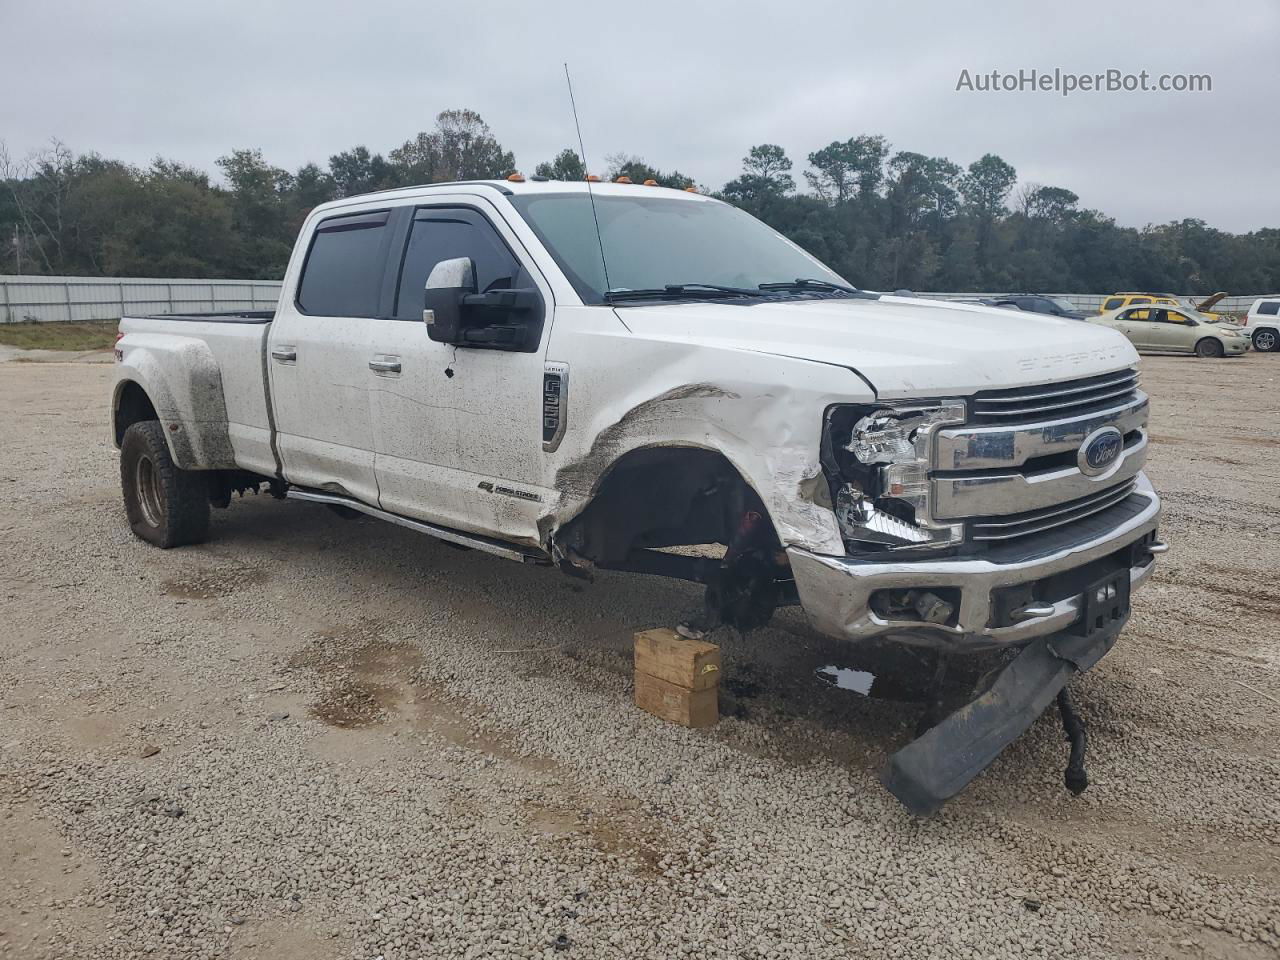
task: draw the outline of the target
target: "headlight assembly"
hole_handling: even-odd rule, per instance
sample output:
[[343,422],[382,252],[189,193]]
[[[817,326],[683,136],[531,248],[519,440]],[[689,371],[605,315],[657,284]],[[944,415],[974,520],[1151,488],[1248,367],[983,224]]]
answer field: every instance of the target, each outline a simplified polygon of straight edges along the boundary
[[888,549],[950,546],[963,540],[963,524],[936,523],[930,514],[930,469],[932,458],[932,433],[941,426],[964,423],[966,410],[962,400],[943,400],[868,407],[839,407],[829,410],[824,445],[824,464],[832,478],[834,509],[845,541]]

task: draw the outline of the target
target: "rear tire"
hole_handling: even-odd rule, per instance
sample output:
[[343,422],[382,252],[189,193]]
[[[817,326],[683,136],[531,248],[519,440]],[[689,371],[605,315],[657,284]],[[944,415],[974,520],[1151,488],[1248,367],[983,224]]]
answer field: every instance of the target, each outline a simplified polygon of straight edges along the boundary
[[1254,349],[1260,352],[1274,352],[1280,345],[1280,334],[1275,330],[1268,328],[1260,328],[1253,333],[1253,343]]
[[1225,349],[1221,341],[1215,338],[1206,337],[1197,342],[1195,346],[1195,355],[1201,358],[1219,358],[1223,357],[1225,353]]
[[121,446],[121,476],[123,500],[131,529],[139,538],[163,549],[200,542],[207,538],[210,518],[209,487],[205,473],[181,470],[172,461],[161,424],[156,420],[131,424],[125,432]]

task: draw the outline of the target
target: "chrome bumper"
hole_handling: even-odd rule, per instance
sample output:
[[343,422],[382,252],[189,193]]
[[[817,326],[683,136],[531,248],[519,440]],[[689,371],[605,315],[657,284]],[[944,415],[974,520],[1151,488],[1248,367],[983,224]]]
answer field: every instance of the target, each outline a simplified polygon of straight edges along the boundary
[[[992,626],[992,591],[1064,573],[1114,553],[1157,530],[1161,502],[1143,473],[1138,474],[1134,495],[1148,500],[1143,509],[1100,537],[1040,556],[1011,563],[998,563],[983,559],[961,559],[909,561],[868,561],[845,557],[819,555],[794,547],[787,550],[802,607],[816,628],[829,635],[855,641],[892,634],[903,642],[946,649],[967,650],[1020,645],[1038,637],[1064,630],[1076,620],[1084,606],[1083,593],[1026,611],[1026,618],[1008,626]],[[884,620],[870,608],[872,593],[882,590],[957,588],[961,595],[956,625],[939,625],[911,620]],[[1129,569],[1132,589],[1142,585],[1154,567],[1154,561]]]

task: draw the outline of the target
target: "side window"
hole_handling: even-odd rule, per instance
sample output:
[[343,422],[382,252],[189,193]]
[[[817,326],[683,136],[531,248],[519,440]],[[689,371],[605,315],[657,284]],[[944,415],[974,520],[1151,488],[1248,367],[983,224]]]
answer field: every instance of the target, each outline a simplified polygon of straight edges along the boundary
[[1114,297],[1107,300],[1102,307],[1103,312],[1119,309],[1120,307],[1124,305],[1124,298]]
[[523,275],[523,269],[492,226],[483,216],[469,209],[420,209],[413,221],[406,248],[398,284],[394,317],[398,319],[421,319],[425,283],[435,265],[440,261],[469,256],[475,264],[477,292],[533,285]]
[[328,218],[318,225],[304,264],[297,297],[297,303],[302,313],[315,316],[372,317],[377,316],[379,295],[385,267],[389,211]]
[[1121,319],[1130,322],[1146,322],[1149,318],[1149,311],[1145,310],[1131,310],[1121,315]]
[[1152,299],[1149,297],[1132,297],[1129,302],[1132,304],[1142,304],[1151,303]]
[[1257,310],[1257,315],[1280,315],[1280,301],[1269,301],[1260,303]]

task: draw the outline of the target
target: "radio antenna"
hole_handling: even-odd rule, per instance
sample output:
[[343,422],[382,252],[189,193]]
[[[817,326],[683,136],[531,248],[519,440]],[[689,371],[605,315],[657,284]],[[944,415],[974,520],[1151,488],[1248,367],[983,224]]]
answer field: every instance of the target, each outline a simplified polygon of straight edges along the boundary
[[568,65],[566,61],[564,68],[579,145],[586,183],[603,269],[606,292],[612,289],[608,274],[607,263],[600,227],[592,190],[592,183],[587,167],[587,162],[580,124]]

